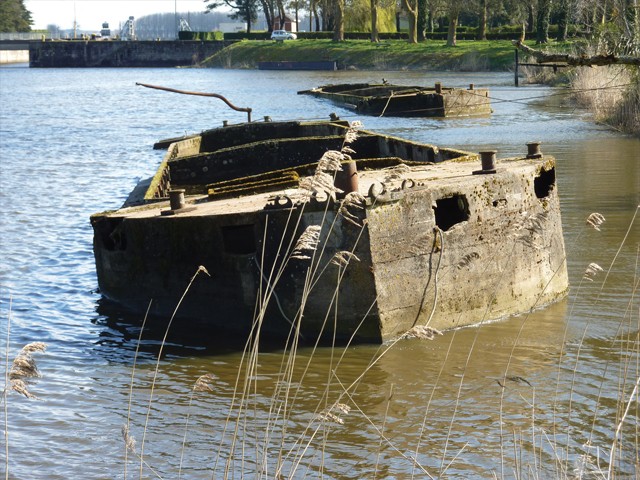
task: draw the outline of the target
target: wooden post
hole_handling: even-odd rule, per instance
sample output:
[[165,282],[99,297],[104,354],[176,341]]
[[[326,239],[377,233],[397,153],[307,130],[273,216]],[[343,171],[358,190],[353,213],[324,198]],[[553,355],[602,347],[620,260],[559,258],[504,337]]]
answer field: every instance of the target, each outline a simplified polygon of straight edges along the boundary
[[519,57],[518,48],[516,48],[515,51],[515,67],[514,74],[515,86],[518,87],[519,85],[518,73],[519,67]]

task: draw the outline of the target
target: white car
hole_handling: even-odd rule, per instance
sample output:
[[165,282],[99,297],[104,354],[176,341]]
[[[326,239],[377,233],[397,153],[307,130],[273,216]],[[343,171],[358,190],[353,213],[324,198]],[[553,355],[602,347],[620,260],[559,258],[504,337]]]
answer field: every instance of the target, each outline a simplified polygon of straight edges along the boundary
[[289,32],[285,30],[274,30],[271,35],[271,39],[276,41],[293,40],[297,39],[297,35],[293,33]]

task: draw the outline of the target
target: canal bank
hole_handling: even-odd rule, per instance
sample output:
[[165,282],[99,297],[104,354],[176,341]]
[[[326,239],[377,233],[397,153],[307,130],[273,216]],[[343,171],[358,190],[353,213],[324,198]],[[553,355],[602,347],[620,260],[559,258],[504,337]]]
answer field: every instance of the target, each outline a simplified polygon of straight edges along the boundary
[[513,47],[509,41],[460,41],[456,47],[447,47],[443,41],[431,40],[413,45],[401,40],[390,40],[378,43],[361,40],[350,40],[335,43],[330,40],[314,39],[282,42],[275,42],[267,40],[221,41],[125,41],[103,40],[73,40],[30,42],[29,47],[30,66],[35,67],[148,67],[199,66],[215,68],[258,69],[260,62],[296,62],[301,60],[321,62],[334,62],[338,70],[400,70],[505,71],[513,67],[514,58]]

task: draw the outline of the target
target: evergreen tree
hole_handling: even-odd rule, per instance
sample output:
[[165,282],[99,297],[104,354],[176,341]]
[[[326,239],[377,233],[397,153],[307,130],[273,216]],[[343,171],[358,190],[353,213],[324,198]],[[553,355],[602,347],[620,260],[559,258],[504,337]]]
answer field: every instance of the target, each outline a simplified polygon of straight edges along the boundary
[[24,0],[0,0],[0,32],[30,32],[33,21],[31,17],[31,12],[27,10],[24,4]]
[[246,23],[247,27],[247,33],[251,33],[251,24],[257,20],[258,0],[205,0],[205,2],[211,2],[205,7],[210,10],[213,10],[222,6],[225,5],[233,9],[233,13],[229,15],[229,18],[236,20],[240,20]]

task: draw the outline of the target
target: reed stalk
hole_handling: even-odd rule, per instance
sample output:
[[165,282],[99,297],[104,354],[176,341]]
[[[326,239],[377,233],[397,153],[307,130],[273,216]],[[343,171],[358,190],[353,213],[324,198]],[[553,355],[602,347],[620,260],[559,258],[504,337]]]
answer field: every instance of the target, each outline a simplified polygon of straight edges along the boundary
[[153,376],[145,420],[139,454],[140,462],[139,472],[142,479],[143,473],[143,467],[145,466],[144,457],[144,449],[153,399],[153,396],[163,352],[171,325],[182,303],[198,274],[202,272],[209,275],[209,273],[204,266],[199,266],[182,295],[177,304],[166,328],[165,333],[160,346]]
[[5,480],[9,480],[9,440],[8,417],[8,403],[7,398],[9,387],[9,359],[10,337],[12,302],[12,296],[9,299],[9,306],[7,318],[6,346],[5,349],[5,382],[3,391],[4,411],[4,427],[5,449]]

